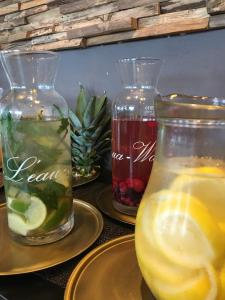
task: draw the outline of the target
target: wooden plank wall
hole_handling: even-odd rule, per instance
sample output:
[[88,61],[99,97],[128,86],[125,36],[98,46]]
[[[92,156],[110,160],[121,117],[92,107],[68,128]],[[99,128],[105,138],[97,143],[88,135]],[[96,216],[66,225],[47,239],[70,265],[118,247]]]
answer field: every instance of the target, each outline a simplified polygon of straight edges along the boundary
[[159,36],[192,32],[197,31],[201,31],[225,27],[225,1],[217,0],[108,0],[16,0],[0,0],[0,48],[5,49],[18,48],[22,49],[45,50],[51,50],[86,47],[90,46],[124,41],[149,38]]

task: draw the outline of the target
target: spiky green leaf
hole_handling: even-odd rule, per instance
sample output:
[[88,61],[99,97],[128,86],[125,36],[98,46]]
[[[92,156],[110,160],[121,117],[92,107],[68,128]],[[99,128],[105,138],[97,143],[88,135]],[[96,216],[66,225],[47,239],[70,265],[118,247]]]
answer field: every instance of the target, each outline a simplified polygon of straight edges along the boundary
[[99,141],[107,139],[110,139],[111,141],[111,129],[108,130],[104,133],[102,134],[98,140]]
[[93,119],[93,117],[95,106],[95,97],[94,97],[90,99],[85,110],[83,117],[83,124],[85,128],[88,128],[90,126]]
[[90,126],[90,127],[94,127],[95,128],[103,118],[105,116],[106,112],[106,106],[102,107],[101,109],[95,117],[92,122]]
[[82,127],[82,124],[79,119],[76,115],[77,114],[74,114],[70,109],[69,111],[69,115],[72,127],[73,128],[78,128],[78,129]]
[[98,127],[95,131],[92,136],[92,139],[96,139],[95,140],[100,137],[101,134],[105,128],[109,123],[110,121],[110,117],[109,115],[105,115],[105,116]]
[[95,106],[94,115],[94,119],[96,118],[98,114],[102,109],[106,103],[107,99],[106,95],[101,96],[97,97],[95,99]]
[[83,86],[81,84],[80,87],[80,92],[77,98],[76,111],[75,111],[77,116],[79,119],[82,124],[83,115],[87,105],[88,101],[88,96]]

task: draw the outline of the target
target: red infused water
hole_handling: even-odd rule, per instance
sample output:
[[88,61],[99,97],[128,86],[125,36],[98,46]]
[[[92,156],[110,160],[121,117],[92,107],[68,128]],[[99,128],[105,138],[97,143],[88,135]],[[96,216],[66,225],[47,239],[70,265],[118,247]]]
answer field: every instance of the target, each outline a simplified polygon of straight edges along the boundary
[[138,207],[148,181],[152,167],[155,151],[157,132],[157,124],[155,120],[139,120],[117,119],[112,119],[112,187],[115,200],[113,204],[115,208],[123,212],[136,213]]

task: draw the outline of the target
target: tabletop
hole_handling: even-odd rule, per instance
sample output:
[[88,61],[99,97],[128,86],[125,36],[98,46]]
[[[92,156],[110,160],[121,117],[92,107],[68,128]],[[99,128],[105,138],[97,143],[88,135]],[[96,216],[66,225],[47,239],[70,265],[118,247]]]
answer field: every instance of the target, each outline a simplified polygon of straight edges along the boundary
[[[70,275],[76,266],[83,257],[93,249],[99,245],[107,241],[120,236],[134,232],[134,226],[125,224],[114,220],[104,215],[103,214],[104,226],[102,233],[95,243],[80,255],[66,262],[55,267],[36,272],[30,274],[13,276],[0,276],[0,300],[4,299],[11,300],[63,300],[64,291]],[[97,207],[96,200],[100,192],[109,185],[111,181],[111,177],[109,172],[105,171],[98,179],[92,182],[73,189],[74,197],[75,198],[86,201]],[[1,191],[0,196],[0,202],[4,202],[4,191]]]

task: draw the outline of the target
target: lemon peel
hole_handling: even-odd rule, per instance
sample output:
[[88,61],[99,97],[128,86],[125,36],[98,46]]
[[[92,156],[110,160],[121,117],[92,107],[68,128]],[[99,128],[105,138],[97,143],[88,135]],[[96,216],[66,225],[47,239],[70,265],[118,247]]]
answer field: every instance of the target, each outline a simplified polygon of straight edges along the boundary
[[[201,267],[210,262],[215,262],[223,253],[224,255],[225,245],[223,239],[223,235],[220,229],[217,225],[215,221],[211,216],[205,206],[196,198],[188,194],[172,192],[168,190],[156,193],[151,196],[155,211],[152,215],[153,221],[151,230],[158,248],[165,256],[173,262],[189,268],[196,268]],[[143,213],[143,219],[150,218],[148,213]],[[164,195],[164,201],[157,201],[157,205],[153,203],[158,199],[161,199]],[[148,233],[144,232],[147,238]],[[145,229],[146,225],[142,224]]]

